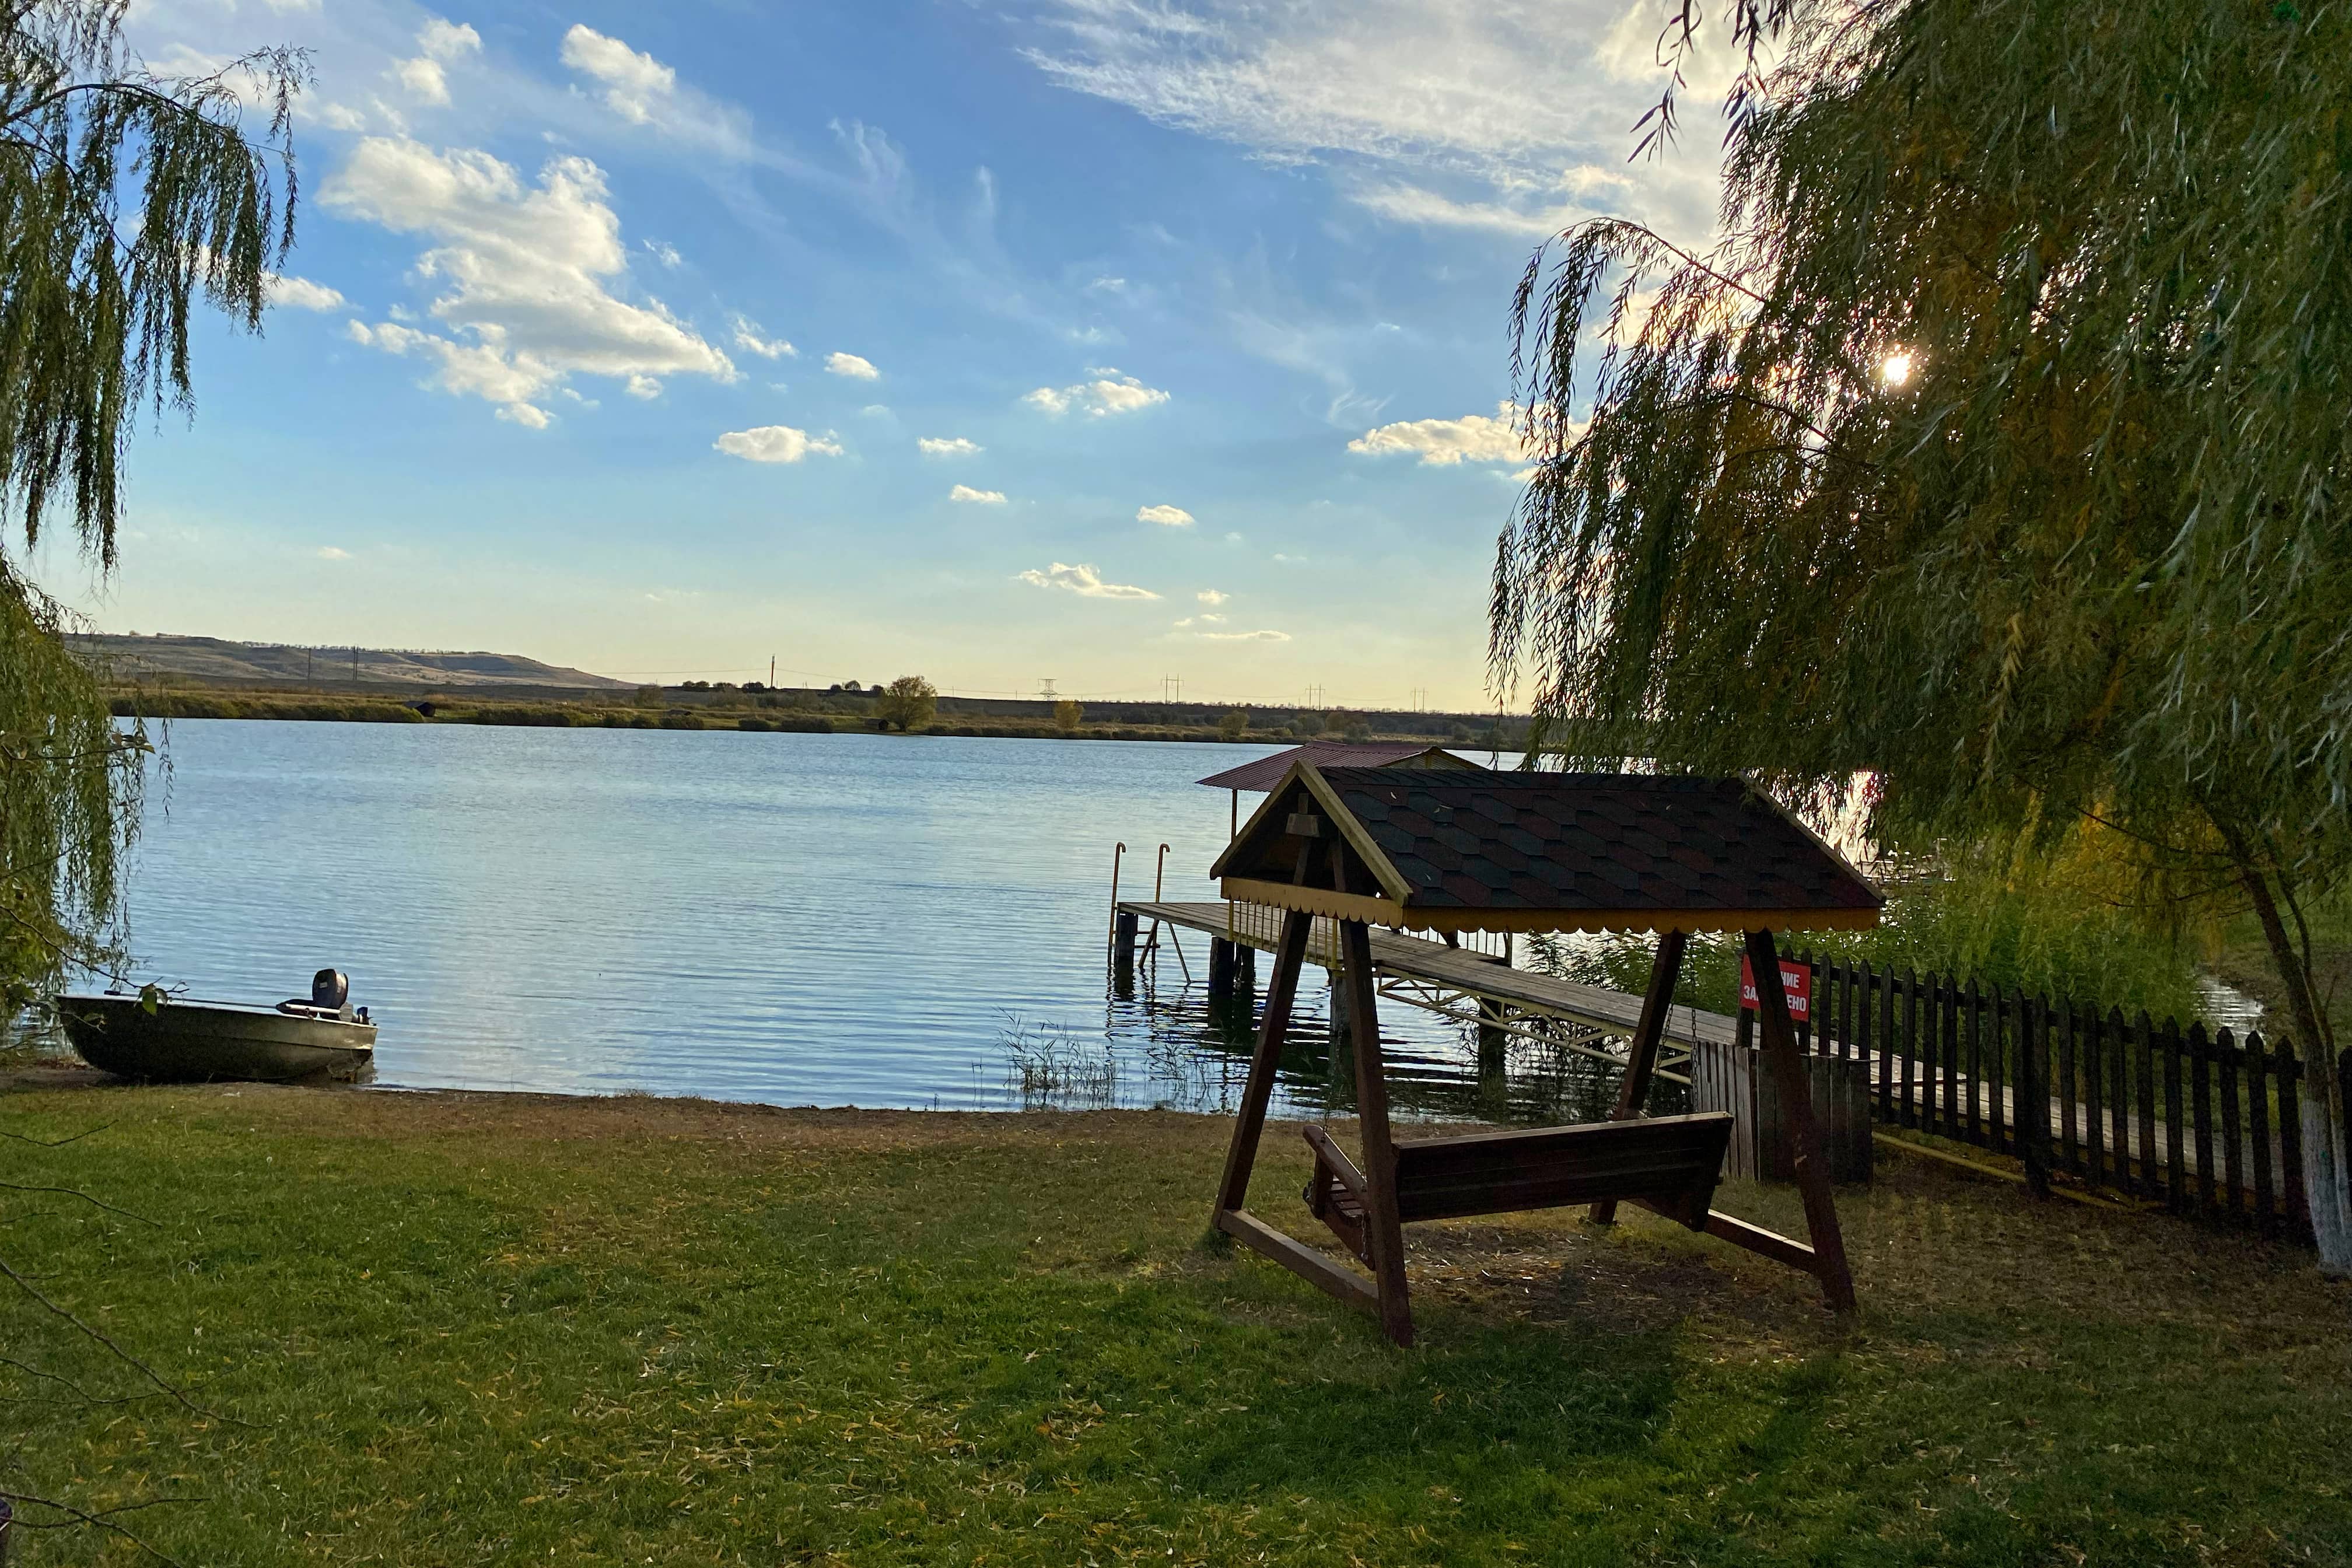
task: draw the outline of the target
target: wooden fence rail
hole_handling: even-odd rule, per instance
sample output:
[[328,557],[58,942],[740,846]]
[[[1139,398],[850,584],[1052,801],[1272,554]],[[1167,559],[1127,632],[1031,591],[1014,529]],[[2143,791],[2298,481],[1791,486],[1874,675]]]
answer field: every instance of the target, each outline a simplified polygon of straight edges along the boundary
[[[2289,1042],[2165,1021],[1990,989],[1942,975],[1888,972],[1801,955],[1817,975],[1808,1047],[1819,1054],[1864,1060],[1872,1079],[1874,1118],[2019,1158],[2031,1185],[2044,1189],[2053,1179],[2158,1203],[2172,1211],[2249,1225],[2277,1235],[2309,1236],[2303,1182],[2300,1089],[2308,1069]],[[2352,1050],[2329,1066],[2352,1084]]]

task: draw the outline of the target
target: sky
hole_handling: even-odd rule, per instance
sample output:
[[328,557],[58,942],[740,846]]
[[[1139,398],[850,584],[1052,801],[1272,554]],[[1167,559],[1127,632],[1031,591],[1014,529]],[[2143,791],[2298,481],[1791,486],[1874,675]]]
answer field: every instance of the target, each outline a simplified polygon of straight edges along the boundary
[[920,672],[946,691],[1201,700],[1370,707],[1490,708],[1484,614],[1495,539],[1517,499],[1524,458],[1508,419],[1507,302],[1536,245],[1587,216],[1631,215],[1691,243],[1713,227],[1719,72],[1694,71],[1678,148],[1633,162],[1634,122],[1658,94],[1663,0],[849,0],[793,4],[509,4],[437,10],[391,0],[139,0],[129,35],[153,70],[199,73],[266,43],[308,48],[316,78],[299,103],[299,228],[260,338],[209,321],[195,342],[196,415],[143,422],[132,444],[120,566],[102,581],[68,545],[44,545],[36,574],[100,628],[292,643],[512,651],[631,679],[876,680]]

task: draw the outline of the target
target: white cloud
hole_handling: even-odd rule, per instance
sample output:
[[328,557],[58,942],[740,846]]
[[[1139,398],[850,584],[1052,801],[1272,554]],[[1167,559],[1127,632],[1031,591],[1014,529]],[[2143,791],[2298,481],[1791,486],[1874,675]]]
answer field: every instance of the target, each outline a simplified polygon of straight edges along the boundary
[[354,322],[353,340],[395,353],[421,353],[439,363],[441,389],[499,403],[506,417],[535,428],[548,422],[535,400],[559,390],[573,374],[627,378],[682,374],[736,380],[732,362],[654,299],[633,303],[614,291],[626,278],[627,255],[601,169],[583,157],[560,157],[544,165],[536,186],[526,186],[510,166],[478,149],[438,152],[409,139],[365,138],[325,191],[324,203],[343,216],[434,240],[415,270],[444,289],[428,310],[454,336],[446,337],[389,323],[370,331]]
[[675,246],[664,241],[646,239],[641,243],[647,253],[667,268],[675,269],[681,266],[685,260],[682,254]]
[[339,291],[331,287],[302,278],[286,275],[270,275],[266,283],[269,300],[274,305],[320,312],[344,308],[349,301]]
[[1157,600],[1160,595],[1141,587],[1108,583],[1102,580],[1096,567],[1089,564],[1068,564],[1055,562],[1047,571],[1027,570],[1017,574],[1016,580],[1042,588],[1062,588],[1085,596],[1135,600]]
[[1006,504],[1007,498],[1003,491],[979,489],[959,483],[952,487],[948,499],[954,502],[996,505]]
[[1433,418],[1394,423],[1376,427],[1349,443],[1349,450],[1361,455],[1416,454],[1423,466],[1454,466],[1464,461],[1524,463],[1529,455],[1521,432],[1520,419],[1512,403],[1500,402],[1496,417],[1472,414],[1454,420]]
[[974,456],[985,449],[978,444],[962,437],[922,437],[918,440],[919,452],[925,457],[937,458],[949,458]]
[[757,463],[797,463],[808,455],[840,456],[844,448],[829,436],[813,436],[802,429],[778,425],[721,434],[714,443],[715,449]]
[[1233,642],[1260,642],[1276,643],[1292,640],[1289,634],[1271,628],[1240,632],[1196,632],[1195,636],[1204,640]]
[[331,546],[322,546],[315,552],[318,559],[331,561],[345,561],[352,559],[350,552],[339,547]]
[[767,338],[757,322],[743,315],[738,314],[730,319],[735,346],[757,356],[772,360],[782,357],[797,357],[798,352],[792,343],[780,338]]
[[1231,597],[1230,594],[1213,589],[1206,589],[1198,592],[1195,595],[1196,600],[1204,606],[1214,607],[1227,603]]
[[418,57],[396,61],[391,71],[412,96],[427,104],[446,106],[450,101],[444,68],[440,62],[426,57]]
[[677,72],[646,53],[634,50],[619,39],[603,35],[583,25],[574,25],[563,37],[560,53],[563,64],[603,83],[606,106],[637,125],[650,123],[676,100]]
[[471,25],[451,23],[442,18],[431,17],[416,34],[416,41],[426,57],[448,62],[481,49],[481,37]]
[[659,397],[663,385],[657,378],[639,374],[633,374],[626,378],[624,388],[631,396],[649,401]]
[[828,356],[824,367],[829,374],[849,378],[872,381],[879,379],[881,374],[872,363],[858,355],[836,351]]
[[1023,402],[1055,416],[1076,407],[1096,417],[1132,412],[1171,401],[1171,393],[1148,386],[1135,377],[1107,367],[1088,371],[1094,379],[1060,389],[1040,387],[1024,395]]
[[1190,527],[1196,521],[1193,515],[1182,509],[1171,505],[1160,504],[1140,507],[1137,514],[1137,521],[1171,527]]

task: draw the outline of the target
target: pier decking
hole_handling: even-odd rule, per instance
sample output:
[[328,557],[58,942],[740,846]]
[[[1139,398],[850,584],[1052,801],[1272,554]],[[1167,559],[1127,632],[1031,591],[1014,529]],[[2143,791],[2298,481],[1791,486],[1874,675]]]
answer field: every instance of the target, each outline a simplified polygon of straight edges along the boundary
[[[1370,933],[1376,986],[1382,996],[1491,1030],[1532,1037],[1622,1066],[1624,1042],[1633,1031],[1641,1008],[1641,997],[1511,967],[1497,956],[1378,929]],[[1276,947],[1277,912],[1250,904],[1125,900],[1119,911],[1269,952]],[[1737,1033],[1733,1018],[1689,1007],[1671,1008],[1662,1046],[1660,1076],[1687,1082],[1686,1063],[1692,1047],[1702,1041],[1732,1042]],[[1318,917],[1309,940],[1307,959],[1328,969],[1336,963],[1336,921]]]

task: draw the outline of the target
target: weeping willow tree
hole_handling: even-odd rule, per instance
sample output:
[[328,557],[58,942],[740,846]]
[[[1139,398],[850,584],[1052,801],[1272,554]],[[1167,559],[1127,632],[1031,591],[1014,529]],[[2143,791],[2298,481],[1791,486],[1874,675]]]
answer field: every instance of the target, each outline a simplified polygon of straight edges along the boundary
[[1784,21],[1781,62],[1748,86],[1731,127],[1717,238],[1701,250],[1622,220],[1585,224],[1536,255],[1514,302],[1514,374],[1538,465],[1497,554],[1490,630],[1497,681],[1528,680],[1543,743],[1586,757],[1651,753],[1673,767],[1759,770],[1792,795],[1835,796],[1864,772],[1870,825],[1883,843],[2063,836],[2090,818],[2134,846],[2152,903],[2250,908],[2260,919],[2307,1065],[2305,1142],[2324,1263],[2352,1271],[2352,1209],[2336,1046],[2306,917],[2352,862],[2352,22],[2342,5],[2186,0],[1863,0],[1762,6],[1749,0],[1739,17]]
[[[102,573],[115,564],[121,459],[133,423],[143,413],[193,410],[188,331],[192,316],[207,305],[250,329],[259,328],[273,268],[291,243],[295,197],[289,110],[303,62],[289,51],[263,51],[206,78],[164,78],[145,70],[121,44],[122,0],[0,0],[0,524],[33,546],[47,528],[66,527]],[[145,736],[116,728],[92,675],[66,651],[63,614],[19,569],[0,540],[0,1004],[10,1015],[64,970],[112,957],[119,857],[137,826]]]

